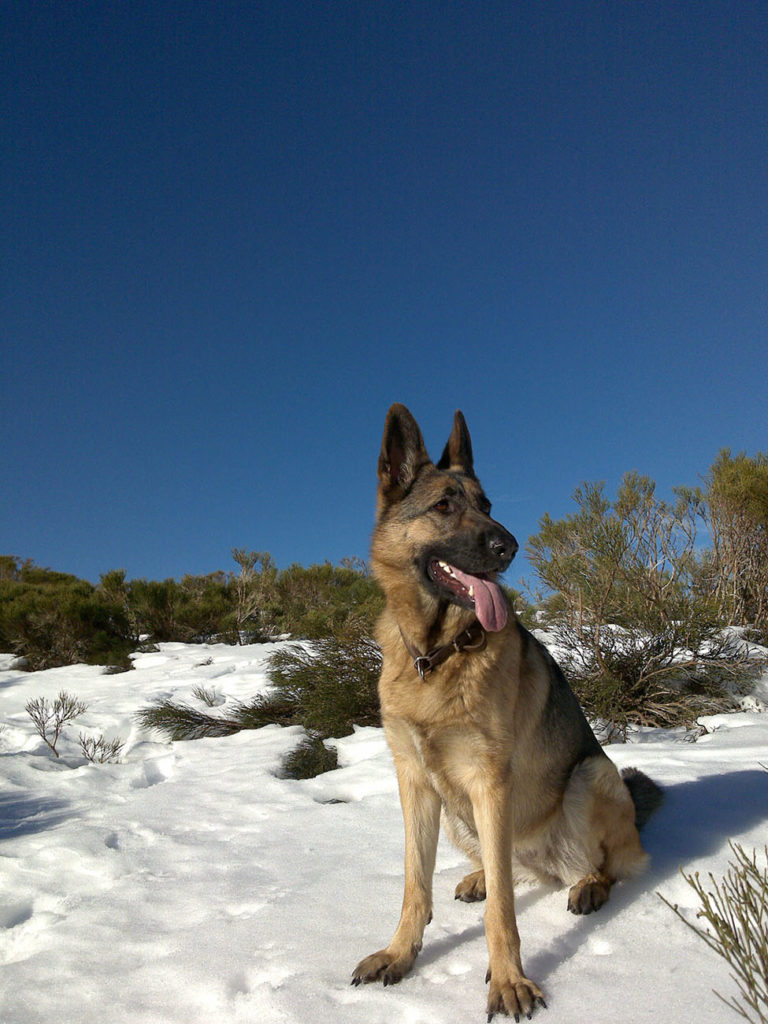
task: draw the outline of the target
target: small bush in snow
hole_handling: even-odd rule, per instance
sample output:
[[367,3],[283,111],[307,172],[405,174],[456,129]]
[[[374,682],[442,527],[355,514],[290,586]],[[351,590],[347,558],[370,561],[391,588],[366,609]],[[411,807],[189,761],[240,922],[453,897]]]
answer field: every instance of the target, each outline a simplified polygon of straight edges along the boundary
[[377,644],[363,632],[353,627],[350,631],[316,641],[309,647],[297,645],[280,649],[270,658],[269,673],[275,688],[275,696],[293,703],[296,708],[295,721],[325,738],[349,735],[355,725],[379,725],[380,717],[377,685],[381,664],[381,656]]
[[304,726],[310,737],[288,759],[283,769],[289,777],[308,777],[336,766],[335,756],[324,747],[322,740],[351,734],[355,725],[379,725],[380,719],[377,685],[381,662],[380,650],[357,622],[338,635],[313,642],[310,646],[295,644],[277,651],[270,660],[269,667],[272,689],[230,709],[222,716],[181,703],[163,700],[137,712],[137,719],[142,727],[158,729],[174,740],[191,740],[205,737],[229,735],[243,729],[256,729],[271,724]]
[[284,777],[295,779],[308,779],[332,770],[338,767],[337,754],[335,748],[327,748],[322,739],[318,734],[310,734],[292,751],[284,758],[282,769]]
[[242,729],[257,729],[270,724],[288,725],[300,724],[301,719],[300,708],[292,696],[275,691],[258,695],[247,702],[238,704],[233,712],[232,717]]
[[239,731],[243,727],[231,719],[220,718],[182,703],[178,703],[168,700],[159,700],[154,705],[138,710],[136,718],[142,728],[155,729],[165,733],[172,741],[179,741],[230,735]]
[[715,993],[723,1002],[752,1024],[768,1024],[768,846],[764,851],[766,865],[760,868],[755,850],[750,856],[739,844],[730,843],[735,859],[730,863],[726,874],[720,882],[709,873],[707,883],[702,882],[699,873],[683,876],[699,898],[701,908],[697,914],[697,919],[704,919],[709,927],[701,928],[690,923],[676,906],[664,900],[685,924],[690,928],[729,965],[742,998],[725,999],[720,993]]
[[109,741],[102,735],[97,738],[88,737],[81,733],[79,737],[80,749],[87,760],[93,763],[104,763],[117,761],[124,745],[123,741],[116,739]]
[[82,715],[87,710],[87,706],[65,691],[61,691],[52,706],[45,697],[29,701],[24,708],[30,716],[39,735],[58,758],[57,744],[64,725]]
[[215,690],[209,689],[201,685],[197,685],[192,691],[193,696],[209,707],[213,707],[216,706],[217,698]]

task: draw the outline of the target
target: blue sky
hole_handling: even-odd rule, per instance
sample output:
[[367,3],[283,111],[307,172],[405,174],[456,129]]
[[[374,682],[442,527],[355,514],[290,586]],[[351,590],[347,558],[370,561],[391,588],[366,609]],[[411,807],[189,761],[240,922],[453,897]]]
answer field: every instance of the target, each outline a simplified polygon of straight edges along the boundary
[[[60,3],[5,1],[0,8],[0,201],[2,210],[0,464],[0,550],[92,579],[113,568],[153,579],[232,568],[231,547],[269,550],[281,566],[367,555],[373,516],[376,462],[386,408],[395,400],[411,407],[436,458],[446,440],[455,407],[463,409],[473,436],[477,469],[500,520],[524,543],[545,511],[558,518],[570,511],[572,490],[584,480],[605,480],[610,491],[631,468],[654,477],[664,495],[674,484],[696,484],[721,447],[766,451],[768,320],[768,6],[763,3],[426,2]],[[506,575],[511,584],[527,573],[523,558]]]

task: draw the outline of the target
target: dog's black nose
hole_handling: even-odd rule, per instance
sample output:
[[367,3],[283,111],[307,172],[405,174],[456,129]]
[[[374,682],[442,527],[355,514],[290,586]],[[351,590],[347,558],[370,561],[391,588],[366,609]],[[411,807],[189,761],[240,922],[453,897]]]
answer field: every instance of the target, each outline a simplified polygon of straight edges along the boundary
[[514,536],[504,530],[503,533],[497,533],[491,536],[489,543],[489,547],[493,555],[503,564],[505,569],[510,564],[518,550],[519,546]]

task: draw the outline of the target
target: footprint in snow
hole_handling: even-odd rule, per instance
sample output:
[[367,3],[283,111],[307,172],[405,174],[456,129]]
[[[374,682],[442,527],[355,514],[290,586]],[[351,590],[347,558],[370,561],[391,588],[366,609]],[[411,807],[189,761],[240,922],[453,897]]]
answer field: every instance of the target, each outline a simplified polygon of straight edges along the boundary
[[30,920],[34,912],[33,903],[30,901],[21,901],[4,907],[0,907],[0,928],[5,929],[13,929],[25,923]]
[[132,788],[137,789],[148,788],[166,781],[172,773],[172,762],[171,758],[164,758],[146,761],[141,767],[141,771],[131,783]]

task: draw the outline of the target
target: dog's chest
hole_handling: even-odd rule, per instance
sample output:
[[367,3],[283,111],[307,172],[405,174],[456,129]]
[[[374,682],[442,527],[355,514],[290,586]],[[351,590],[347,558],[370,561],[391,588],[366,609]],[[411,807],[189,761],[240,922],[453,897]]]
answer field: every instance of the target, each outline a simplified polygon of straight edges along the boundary
[[417,755],[432,785],[447,806],[452,807],[465,804],[486,774],[488,755],[483,737],[478,733],[464,726],[460,728],[428,729],[411,724],[409,728]]

